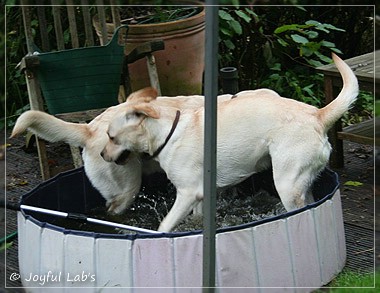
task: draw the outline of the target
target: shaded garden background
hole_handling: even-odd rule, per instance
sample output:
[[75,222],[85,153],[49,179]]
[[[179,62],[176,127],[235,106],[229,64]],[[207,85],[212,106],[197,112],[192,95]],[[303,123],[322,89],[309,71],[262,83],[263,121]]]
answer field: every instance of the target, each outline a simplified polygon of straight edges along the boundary
[[[276,1],[227,1],[221,0],[220,23],[219,67],[233,66],[239,69],[239,90],[267,87],[278,91],[281,95],[293,98],[322,107],[324,101],[322,76],[316,73],[314,67],[319,64],[325,64],[330,61],[331,51],[339,52],[344,59],[374,51],[374,28],[375,6],[370,6],[374,1],[361,1],[359,6],[315,6],[314,4],[325,5],[332,1],[321,0],[317,1],[287,0]],[[27,90],[24,77],[15,67],[27,52],[22,22],[21,8],[16,6],[20,1],[2,1],[7,5],[1,15],[6,23],[5,36],[1,34],[1,45],[6,47],[6,56],[2,53],[6,61],[6,95],[2,94],[2,113],[8,117],[7,122],[2,118],[0,127],[11,126],[17,116],[28,108]],[[373,114],[373,96],[363,92],[355,108],[354,119],[363,119]],[[358,1],[338,1],[333,4],[358,4]],[[38,25],[37,20],[33,25],[38,40]],[[51,25],[47,28],[53,35],[54,29]],[[166,1],[156,0],[158,6]],[[67,39],[69,43],[69,32],[66,30]],[[280,4],[294,4],[289,6],[280,6]],[[129,2],[138,5],[138,0]],[[284,30],[284,25],[293,27]],[[49,1],[40,1],[39,3],[52,3]],[[128,4],[128,1],[120,1],[123,4]],[[350,124],[350,117],[345,118]],[[90,5],[96,1],[89,1]],[[226,6],[231,3],[236,5]]]

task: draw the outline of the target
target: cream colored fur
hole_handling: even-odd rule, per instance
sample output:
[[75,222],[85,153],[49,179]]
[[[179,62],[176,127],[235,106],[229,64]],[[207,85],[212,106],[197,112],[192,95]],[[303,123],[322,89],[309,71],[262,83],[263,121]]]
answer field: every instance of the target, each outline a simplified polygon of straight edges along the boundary
[[[283,204],[288,211],[303,207],[313,200],[309,189],[314,180],[327,164],[331,150],[327,135],[327,131],[331,125],[346,112],[355,100],[358,93],[357,79],[349,67],[337,55],[332,56],[343,78],[343,88],[338,96],[332,103],[321,109],[290,99],[280,97],[276,92],[266,89],[244,91],[237,94],[236,98],[218,103],[217,154],[217,187],[224,187],[236,184],[253,174],[272,167],[275,185]],[[177,127],[168,143],[156,158],[167,175],[177,189],[177,196],[174,205],[159,226],[159,231],[169,232],[203,199],[203,147],[204,111],[203,107],[198,109],[181,109],[181,116]],[[108,130],[109,140],[102,153],[104,159],[110,162],[115,161],[126,151],[134,153],[148,153],[152,155],[164,142],[173,124],[177,108],[161,104],[153,97],[145,102],[129,105],[110,121]]]
[[[145,88],[130,95],[125,103],[109,108],[95,118],[88,124],[82,124],[66,122],[46,113],[38,111],[28,111],[22,114],[17,120],[11,136],[12,137],[19,135],[28,129],[42,138],[51,142],[58,142],[62,141],[74,146],[83,147],[82,155],[85,171],[92,184],[102,195],[106,200],[109,211],[113,213],[122,213],[133,201],[140,189],[142,172],[146,173],[161,170],[156,162],[151,161],[142,163],[140,158],[135,155],[129,158],[128,164],[124,165],[118,165],[112,162],[110,163],[103,160],[100,154],[108,141],[107,131],[111,120],[119,114],[124,112],[131,105],[152,99],[158,95],[153,88]],[[203,96],[196,95],[194,96],[162,97],[158,97],[157,101],[165,105],[169,105],[178,109],[191,108],[202,106],[204,100]],[[230,99],[231,95],[221,95],[220,100]]]

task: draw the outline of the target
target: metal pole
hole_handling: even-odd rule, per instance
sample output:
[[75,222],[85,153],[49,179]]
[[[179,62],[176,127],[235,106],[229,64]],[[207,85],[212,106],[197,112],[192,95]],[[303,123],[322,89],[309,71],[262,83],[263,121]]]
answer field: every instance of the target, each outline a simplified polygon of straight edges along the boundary
[[136,232],[154,234],[161,234],[161,232],[156,231],[148,229],[136,227],[118,223],[87,217],[87,216],[82,214],[76,213],[70,213],[64,212],[43,208],[25,205],[20,205],[20,209],[35,212],[66,218],[76,220],[82,221],[86,221],[90,223],[93,223],[105,226],[111,226],[111,227],[124,229]]
[[217,127],[217,112],[218,68],[218,10],[217,1],[206,0],[206,23],[205,70],[205,82],[204,89],[205,97],[204,160],[204,188],[203,211],[203,292],[215,292],[215,236],[216,190],[216,149]]

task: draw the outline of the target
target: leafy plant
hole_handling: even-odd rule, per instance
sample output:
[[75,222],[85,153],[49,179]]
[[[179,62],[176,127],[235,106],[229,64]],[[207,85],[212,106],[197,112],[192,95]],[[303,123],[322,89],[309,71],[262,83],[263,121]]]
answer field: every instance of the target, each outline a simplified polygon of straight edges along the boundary
[[274,35],[278,42],[283,48],[294,47],[298,48],[299,56],[302,57],[310,66],[317,67],[327,63],[331,63],[332,59],[328,56],[324,54],[323,49],[328,52],[332,51],[338,53],[343,53],[336,47],[335,43],[328,41],[321,37],[321,32],[329,34],[331,30],[344,32],[344,29],[338,28],[333,25],[319,22],[314,20],[309,20],[302,24],[293,24],[283,25],[274,30]]
[[221,8],[219,11],[219,28],[220,32],[219,36],[220,40],[219,41],[221,46],[223,46],[228,50],[222,50],[224,53],[229,52],[228,54],[219,55],[219,59],[225,58],[225,62],[231,62],[235,56],[231,53],[236,47],[232,39],[236,37],[242,36],[243,30],[241,23],[242,21],[248,24],[252,22],[252,20],[257,21],[258,17],[256,13],[252,10],[248,8],[240,9],[229,10],[226,8]]
[[295,69],[289,69],[283,70],[280,63],[275,63],[271,69],[276,73],[271,74],[263,81],[261,85],[272,89],[276,91],[281,95],[285,97],[296,99],[315,106],[320,107],[323,101],[319,98],[323,95],[323,87],[322,89],[323,77],[319,74],[311,74],[306,70],[301,68]]
[[[262,85],[274,89],[282,95],[288,97],[319,107],[323,105],[324,92],[322,87],[323,81],[322,75],[315,73],[312,69],[318,66],[332,62],[330,56],[332,51],[336,53],[342,53],[333,42],[326,40],[325,34],[329,34],[331,30],[344,32],[344,30],[333,25],[319,22],[314,20],[309,20],[302,24],[288,24],[282,25],[276,28],[273,33],[274,43],[272,46],[266,46],[264,50],[271,51],[266,53],[268,66],[271,72],[262,83]],[[285,63],[284,55],[289,59],[293,61],[291,67],[286,67],[281,64]]]
[[374,102],[374,98],[372,93],[363,91],[360,91],[357,100],[354,105],[355,106],[343,115],[342,120],[343,126],[345,126],[354,124],[362,122],[364,120],[371,118],[375,115]]

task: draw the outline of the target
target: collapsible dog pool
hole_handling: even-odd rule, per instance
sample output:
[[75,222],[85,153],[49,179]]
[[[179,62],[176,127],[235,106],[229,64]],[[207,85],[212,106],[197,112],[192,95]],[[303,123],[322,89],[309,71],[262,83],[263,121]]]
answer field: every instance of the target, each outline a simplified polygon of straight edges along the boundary
[[[183,232],[160,234],[134,234],[126,235],[101,233],[68,229],[54,223],[54,216],[22,210],[18,214],[19,248],[19,262],[21,279],[28,292],[41,292],[42,287],[61,287],[61,291],[73,292],[73,287],[88,287],[88,292],[108,292],[109,287],[164,287],[166,292],[174,292],[176,287],[186,287],[193,292],[201,292],[202,278],[202,231]],[[326,169],[314,185],[313,192],[316,202],[302,209],[270,218],[237,226],[218,229],[216,236],[216,285],[223,292],[231,292],[226,288],[237,287],[253,287],[249,292],[260,291],[259,287],[277,287],[287,291],[308,292],[329,282],[344,267],[346,256],[344,230],[338,180],[336,173]],[[82,167],[59,175],[41,184],[22,198],[21,204],[73,213],[86,213],[95,207],[104,205],[104,201],[100,194],[91,186]]]

